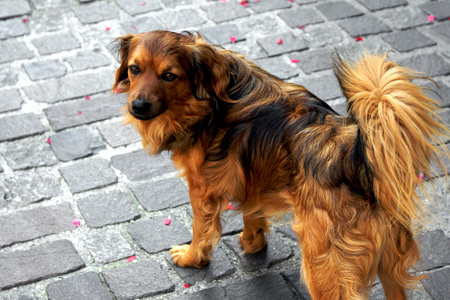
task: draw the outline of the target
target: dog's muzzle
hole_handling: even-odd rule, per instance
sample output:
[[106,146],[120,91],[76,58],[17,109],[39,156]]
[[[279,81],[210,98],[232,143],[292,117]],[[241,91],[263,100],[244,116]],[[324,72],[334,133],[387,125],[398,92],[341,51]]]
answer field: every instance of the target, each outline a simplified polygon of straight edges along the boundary
[[143,120],[147,120],[152,118],[151,113],[152,104],[140,98],[137,98],[132,102],[131,109],[130,113],[135,117],[138,119]]

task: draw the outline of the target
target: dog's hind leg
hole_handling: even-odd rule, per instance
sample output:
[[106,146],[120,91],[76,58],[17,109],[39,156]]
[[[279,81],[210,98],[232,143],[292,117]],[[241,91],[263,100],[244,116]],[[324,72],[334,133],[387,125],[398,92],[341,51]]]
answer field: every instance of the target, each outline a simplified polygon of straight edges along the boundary
[[407,272],[413,267],[420,258],[419,248],[411,232],[402,225],[398,224],[391,225],[391,226],[391,233],[386,236],[386,239],[384,249],[382,250],[380,262],[378,266],[378,275],[383,286],[387,300],[406,299],[405,288],[414,288],[415,283],[426,276],[413,276]]
[[239,234],[240,245],[243,249],[245,253],[255,253],[262,249],[266,244],[266,239],[265,234],[268,230],[268,225],[267,221],[265,217],[258,217],[254,215],[246,215],[244,210],[244,217],[243,215],[244,224],[244,228],[243,232]]
[[313,208],[308,211],[296,212],[296,223],[292,226],[298,236],[302,251],[302,277],[306,284],[313,299],[341,299],[356,300],[369,299],[370,283],[376,275],[377,257],[380,246],[377,237],[371,236],[374,231],[365,230],[368,226],[352,228],[346,228],[346,222],[336,222],[336,218],[332,217],[333,214],[322,209]]

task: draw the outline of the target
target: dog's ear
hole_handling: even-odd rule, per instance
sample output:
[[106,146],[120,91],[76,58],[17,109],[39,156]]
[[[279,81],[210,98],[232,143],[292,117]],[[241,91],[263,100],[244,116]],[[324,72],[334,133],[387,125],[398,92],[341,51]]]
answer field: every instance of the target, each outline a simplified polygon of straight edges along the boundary
[[230,59],[217,50],[212,46],[207,44],[200,36],[191,47],[192,53],[191,57],[192,69],[190,77],[194,94],[199,99],[210,98],[227,102],[235,102],[229,98],[227,91],[230,81],[231,70],[230,63],[231,65]]
[[112,89],[113,89],[114,93],[122,93],[128,91],[128,58],[131,42],[136,36],[132,34],[128,34],[115,39],[116,46],[116,50],[119,54],[120,62],[121,63],[115,74],[115,82]]

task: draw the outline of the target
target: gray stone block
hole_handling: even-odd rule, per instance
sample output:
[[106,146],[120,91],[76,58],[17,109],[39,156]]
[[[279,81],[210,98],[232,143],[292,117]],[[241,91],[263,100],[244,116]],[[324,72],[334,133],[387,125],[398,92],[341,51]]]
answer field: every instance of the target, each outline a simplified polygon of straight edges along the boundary
[[316,9],[312,7],[301,8],[296,9],[284,10],[277,15],[284,20],[291,28],[296,28],[302,26],[324,22],[324,18],[320,15]]
[[110,5],[105,2],[92,2],[94,3],[73,7],[72,9],[75,14],[81,22],[81,23],[86,24],[95,23],[103,21],[117,18],[119,15],[118,11],[114,7]]
[[64,203],[56,205],[36,208],[22,212],[18,212],[2,216],[2,220],[0,223],[0,229],[2,233],[0,236],[0,248],[6,247],[17,243],[29,241],[41,237],[75,229],[75,226],[71,223],[75,218],[74,214],[68,203]]
[[32,39],[31,41],[37,49],[40,55],[46,55],[60,52],[62,51],[75,49],[80,47],[80,44],[76,38],[69,32],[63,33],[54,33],[45,35],[41,37]]
[[2,272],[0,272],[0,289],[5,289],[23,285],[52,277],[69,273],[82,268],[86,265],[70,241],[65,240],[61,240],[34,247],[28,250],[17,251],[0,254],[0,261],[2,264]]
[[55,165],[58,161],[55,156],[51,150],[50,146],[47,142],[43,136],[39,136],[33,138],[21,140],[16,142],[7,144],[3,152],[3,156],[4,156],[9,166],[14,170],[26,169],[35,167]]
[[202,9],[206,11],[208,19],[216,23],[220,23],[225,21],[229,21],[238,18],[246,17],[250,15],[248,9],[238,3],[233,1],[233,2],[230,1],[226,3],[222,2],[217,2],[213,4],[205,5],[201,6]]
[[[32,18],[30,19],[30,23],[34,31],[42,33],[47,32],[62,30],[72,26],[72,22],[76,19],[73,18],[73,13],[70,9],[66,8],[60,8],[57,7],[50,9],[34,10]],[[66,1],[66,3],[70,3],[70,1]],[[55,3],[55,0],[50,1]]]
[[142,151],[134,151],[136,152],[127,153],[114,156],[111,159],[111,163],[113,167],[121,171],[131,181],[149,180],[153,177],[160,176],[175,171],[175,168],[167,153],[163,152],[162,154],[155,156],[148,155]]
[[282,233],[283,235],[288,237],[295,241],[298,241],[298,238],[295,232],[292,228],[292,226],[286,224],[286,225],[279,226],[275,228],[276,231]]
[[19,18],[15,18],[13,19],[8,19],[4,21],[0,21],[0,40],[1,40],[13,37],[17,37],[25,35],[30,33],[30,31],[25,23]]
[[[263,48],[269,56],[275,56],[286,53],[303,50],[309,48],[303,38],[294,36],[293,34],[289,32],[282,33],[262,38],[257,40],[258,42]],[[279,43],[281,39],[282,43]]]
[[221,287],[211,287],[213,288],[204,289],[190,294],[186,294],[176,298],[173,300],[208,300],[212,299],[217,300],[226,300],[231,299],[226,296],[225,290]]
[[172,246],[184,244],[188,243],[192,238],[187,228],[172,216],[170,225],[164,225],[163,222],[167,217],[163,216],[145,220],[139,220],[131,223],[128,227],[128,231],[132,238],[146,251],[151,254],[169,250]]
[[288,55],[290,59],[297,59],[300,61],[296,64],[307,74],[323,70],[331,69],[333,67],[330,56],[330,52],[327,49],[321,48],[319,49],[300,52],[299,53],[295,52]]
[[427,292],[431,295],[433,299],[446,299],[450,293],[450,284],[449,286],[450,278],[450,268],[446,268],[444,269],[438,270],[430,273],[428,277],[422,281],[424,287]]
[[155,30],[162,30],[166,28],[155,18],[151,16],[146,16],[121,23],[122,28],[127,32],[130,33],[142,33]]
[[[38,102],[54,103],[58,101],[67,100],[110,90],[114,81],[114,72],[110,70],[97,70],[91,73],[69,75],[59,79],[55,79],[32,84],[32,85],[23,88],[24,91],[29,98]],[[108,100],[104,103],[107,107],[112,101]]]
[[435,20],[440,21],[448,20],[448,19],[450,15],[450,2],[446,1],[435,1],[433,2],[426,3],[424,4],[419,6],[424,12],[430,15],[434,15],[435,19]]
[[146,13],[151,11],[155,11],[160,9],[162,8],[158,0],[148,0],[144,1],[140,0],[116,0],[117,5],[129,14],[134,16],[134,15]]
[[91,271],[56,281],[49,284],[46,288],[47,295],[49,300],[75,300],[79,299],[102,300],[114,299],[108,291],[106,287],[102,283],[97,273]]
[[180,28],[185,29],[189,27],[198,26],[206,22],[206,20],[196,11],[192,9],[186,9],[178,11],[166,11],[159,14],[158,15],[159,20],[165,25],[165,28],[172,30]]
[[433,52],[432,54],[420,54],[408,57],[399,61],[400,64],[418,71],[423,72],[433,77],[438,76],[446,75],[450,74],[450,64],[448,63],[442,58]]
[[2,0],[4,1],[0,1],[0,19],[3,19],[15,17],[23,15],[30,14],[31,13],[31,9],[29,3],[25,0]]
[[249,2],[249,3],[248,7],[252,9],[257,13],[261,13],[274,10],[291,8],[293,4],[289,1],[261,1],[259,2]]
[[32,113],[25,113],[25,114],[9,116],[0,118],[0,128],[3,128],[0,132],[0,142],[22,138],[33,135],[42,133],[47,130],[42,124],[36,115]]
[[363,15],[363,12],[355,7],[349,3],[344,1],[339,1],[335,2],[331,2],[321,3],[316,6],[317,9],[330,20],[335,20]]
[[385,41],[392,45],[394,49],[401,52],[405,52],[414,50],[420,48],[432,46],[435,46],[437,43],[419,32],[415,29],[411,29],[409,30],[403,31],[392,34],[386,35],[382,37]]
[[283,277],[291,288],[294,290],[299,300],[310,300],[312,299],[307,288],[301,279],[300,274],[300,269],[295,269],[290,271],[284,272],[281,273]]
[[100,52],[92,51],[84,51],[77,53],[76,56],[65,59],[71,66],[74,71],[79,71],[108,65],[112,64],[110,60],[107,56]]
[[294,77],[298,75],[298,70],[294,64],[290,63],[283,57],[272,57],[274,58],[269,58],[258,60],[255,63],[263,69],[276,76],[283,80],[288,79]]
[[272,233],[267,235],[267,246],[262,249],[258,252],[253,254],[242,253],[242,249],[239,245],[239,240],[238,236],[228,236],[222,238],[223,242],[240,258],[241,265],[245,270],[250,272],[258,270],[262,268],[268,268],[273,265],[280,262],[284,261],[293,256],[293,252],[291,248],[287,245],[285,245],[282,241],[276,234]]
[[342,42],[344,37],[346,34],[340,29],[336,26],[326,23],[318,25],[313,27],[307,26],[303,31],[303,36],[307,42],[310,48],[315,48],[322,47],[327,45],[334,46]]
[[24,68],[31,80],[35,81],[45,79],[63,77],[66,73],[66,68],[63,63],[58,60],[43,60],[41,61],[37,61],[27,62],[23,64]]
[[229,44],[224,45],[224,48],[234,51],[242,55],[246,56],[247,59],[252,60],[264,58],[267,56],[263,49],[255,42],[246,41],[242,42]]
[[23,100],[18,89],[14,88],[12,88],[8,89],[2,90],[2,101],[0,101],[0,113],[12,111],[20,109],[22,104]]
[[234,210],[226,210],[222,215],[222,234],[224,235],[228,235],[237,233],[242,232],[244,225],[242,217],[242,213],[239,212]]
[[304,78],[295,79],[295,83],[302,85],[308,89],[312,93],[322,100],[329,100],[338,98],[343,96],[336,78],[334,75],[323,75],[318,77],[314,76],[311,76]]
[[444,41],[448,44],[450,44],[450,24],[449,22],[446,22],[438,24],[437,25],[430,28],[429,31],[432,35],[436,36]]
[[[210,282],[232,274],[236,271],[227,256],[225,252],[218,246],[213,250],[213,259],[207,264],[205,268],[200,269],[196,268],[185,267],[181,267],[173,264],[172,266],[180,277],[182,278],[184,282],[190,285],[193,285],[201,281],[206,281]],[[169,263],[172,263],[172,259],[168,251],[165,257]]]
[[17,60],[30,58],[34,57],[34,53],[30,50],[26,43],[22,41],[13,40],[9,40],[1,41],[0,44],[0,63],[2,63]]
[[83,128],[70,129],[65,131],[54,134],[50,137],[51,143],[51,147],[58,158],[63,161],[68,161],[84,157],[98,153],[102,150],[106,149],[106,145],[102,141],[99,136],[97,136],[88,128],[83,127]]
[[371,15],[366,15],[357,17],[340,21],[339,25],[353,37],[369,35],[382,33],[385,32],[389,32],[392,30],[384,22]]
[[85,238],[86,246],[89,251],[92,255],[96,263],[106,264],[111,262],[116,261],[132,256],[134,252],[131,246],[125,238],[121,235],[119,231],[111,230],[106,231],[100,230],[95,231],[91,231]]
[[407,5],[409,3],[405,0],[379,0],[375,1],[371,0],[358,0],[358,1],[372,11],[374,11],[394,7]]
[[78,200],[78,206],[88,226],[96,228],[102,227],[107,225],[125,222],[139,218],[140,214],[134,204],[130,194],[120,191],[112,191],[105,193],[101,193],[82,198]]
[[175,290],[175,287],[159,264],[153,261],[139,261],[129,264],[128,265],[104,271],[103,274],[107,282],[115,296],[117,300],[128,299],[134,299],[152,296],[173,291]]
[[406,7],[402,7],[394,9],[390,9],[382,11],[377,15],[392,28],[395,29],[402,30],[419,26],[429,23],[427,16],[425,13],[416,7],[412,6],[408,6]]
[[281,299],[285,300],[292,299],[298,299],[293,293],[282,276],[279,274],[273,273],[269,273],[243,282],[230,285],[225,287],[226,295],[231,299],[253,299],[266,300]]
[[165,7],[170,8],[175,8],[178,6],[188,5],[192,4],[192,0],[161,0],[161,2]]
[[436,80],[437,86],[431,82],[429,81],[424,82],[426,83],[415,83],[419,85],[420,86],[428,88],[430,90],[424,90],[424,93],[429,97],[440,102],[440,107],[445,107],[450,106],[450,86],[449,86],[442,81],[440,80]]
[[57,131],[67,128],[79,125],[87,124],[111,118],[119,115],[122,105],[117,101],[108,97],[102,97],[98,98],[92,98],[89,100],[81,100],[74,102],[55,105],[47,107],[44,111],[53,129]]
[[18,72],[13,69],[8,65],[0,67],[0,87],[13,86],[17,83],[18,79]]
[[111,169],[107,160],[99,158],[91,158],[78,162],[74,164],[60,167],[59,170],[61,174],[67,183],[71,192],[74,193],[78,193],[93,189],[110,185],[117,182],[117,178],[113,170]]
[[141,141],[141,138],[136,129],[129,125],[125,125],[118,121],[114,121],[116,122],[111,122],[104,124],[99,125],[97,128],[105,141],[112,147],[116,148],[122,146],[127,145]]
[[422,263],[420,267],[420,271],[429,270],[445,266],[450,264],[450,238],[446,237],[443,231],[441,229],[425,233],[422,237],[419,238],[419,243],[421,247],[422,257]]
[[208,27],[200,29],[199,31],[209,43],[218,45],[222,45],[232,43],[231,38],[232,36],[235,37],[235,42],[243,41],[246,38],[244,34],[240,32],[237,26],[233,24],[229,25],[219,25],[212,27]]
[[131,189],[137,199],[147,211],[155,211],[175,207],[184,204],[189,203],[189,194],[186,185],[178,178],[170,178],[152,182],[147,182],[131,185]]

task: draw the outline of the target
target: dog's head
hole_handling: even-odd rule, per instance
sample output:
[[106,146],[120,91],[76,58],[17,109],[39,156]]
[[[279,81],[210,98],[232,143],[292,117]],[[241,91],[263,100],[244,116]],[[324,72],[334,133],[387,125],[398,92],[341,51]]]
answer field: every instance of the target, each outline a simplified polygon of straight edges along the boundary
[[198,34],[186,33],[182,34],[165,31],[153,31],[137,35],[129,34],[121,37],[116,40],[121,63],[116,73],[113,89],[115,93],[129,93],[127,105],[128,112],[135,118],[141,120],[150,120],[162,114],[173,107],[178,107],[194,100],[211,99],[218,101],[231,101],[228,97],[226,91],[229,81],[229,63],[226,57],[222,55],[213,47],[205,43],[202,37]]

